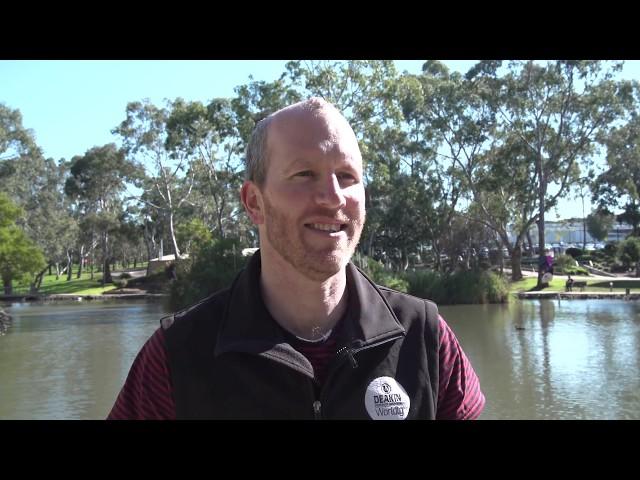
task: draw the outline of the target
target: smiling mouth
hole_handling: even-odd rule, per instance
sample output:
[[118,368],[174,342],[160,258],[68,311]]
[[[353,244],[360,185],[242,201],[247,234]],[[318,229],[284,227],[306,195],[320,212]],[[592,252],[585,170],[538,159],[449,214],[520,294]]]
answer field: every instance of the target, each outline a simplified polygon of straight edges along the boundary
[[331,233],[336,233],[342,231],[346,229],[346,224],[327,224],[313,223],[311,224],[305,224],[306,227],[315,230],[323,231]]

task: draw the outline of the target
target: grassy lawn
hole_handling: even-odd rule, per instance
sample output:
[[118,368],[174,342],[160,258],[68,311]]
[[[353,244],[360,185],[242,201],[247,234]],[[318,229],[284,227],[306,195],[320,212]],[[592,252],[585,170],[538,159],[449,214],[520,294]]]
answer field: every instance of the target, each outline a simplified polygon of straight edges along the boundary
[[[640,280],[619,280],[615,279],[609,280],[604,280],[600,279],[586,279],[587,285],[584,289],[585,292],[608,292],[612,290],[609,285],[609,281],[613,282],[613,292],[624,292],[626,288],[635,293],[640,292]],[[533,277],[529,277],[519,281],[510,283],[510,291],[514,293],[533,290],[537,283],[537,278]],[[549,286],[541,291],[550,292],[565,292],[565,286],[566,278],[562,277],[555,277],[551,282]],[[580,289],[574,287],[574,291],[580,291]]]
[[[100,282],[102,278],[102,274],[94,274],[94,280],[90,280],[90,274],[86,273],[79,279],[75,278],[75,274],[70,282],[66,280],[66,275],[62,276],[56,282],[55,275],[45,275],[39,293],[46,294],[67,294],[92,295],[101,294],[105,292],[117,288],[112,284],[107,284],[103,289]],[[14,287],[14,294],[28,293],[29,289],[29,285],[20,285],[16,284]]]

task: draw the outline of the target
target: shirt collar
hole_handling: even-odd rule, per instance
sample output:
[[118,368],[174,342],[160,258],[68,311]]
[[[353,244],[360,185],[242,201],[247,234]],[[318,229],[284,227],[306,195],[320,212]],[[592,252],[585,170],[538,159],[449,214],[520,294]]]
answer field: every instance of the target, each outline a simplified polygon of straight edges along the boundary
[[[259,250],[250,259],[247,267],[236,278],[231,288],[227,309],[222,319],[216,344],[215,355],[231,351],[247,352],[276,358],[286,363],[298,364],[304,370],[312,371],[310,363],[298,352],[287,343],[281,328],[268,312],[261,295],[260,280],[261,263]],[[349,263],[346,267],[347,283],[349,294],[347,313],[341,322],[339,345],[354,345],[363,346],[375,343],[388,337],[404,333],[405,331],[380,291],[370,279],[353,264]]]

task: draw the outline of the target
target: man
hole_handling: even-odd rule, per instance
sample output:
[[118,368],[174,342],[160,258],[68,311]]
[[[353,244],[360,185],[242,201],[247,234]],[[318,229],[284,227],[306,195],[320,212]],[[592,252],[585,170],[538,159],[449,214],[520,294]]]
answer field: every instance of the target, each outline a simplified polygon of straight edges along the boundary
[[474,419],[480,415],[485,402],[476,375],[452,332],[439,315],[433,303],[375,285],[349,261],[359,241],[365,219],[365,199],[361,156],[356,137],[346,120],[332,105],[314,97],[280,110],[257,124],[247,151],[247,179],[241,190],[242,204],[260,232],[260,247],[230,288],[217,293],[190,308],[167,318],[139,353],[109,418],[382,419]]

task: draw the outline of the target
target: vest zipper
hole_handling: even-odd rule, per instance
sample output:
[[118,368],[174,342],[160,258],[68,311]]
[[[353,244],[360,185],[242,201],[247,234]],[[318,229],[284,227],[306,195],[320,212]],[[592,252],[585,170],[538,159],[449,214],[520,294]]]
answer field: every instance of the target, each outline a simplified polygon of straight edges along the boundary
[[315,400],[313,403],[314,417],[315,420],[320,420],[321,418],[321,403],[319,400]]
[[[395,336],[373,344],[358,348],[352,348],[345,346],[341,347],[336,353],[337,359],[344,358],[344,353],[349,358],[352,368],[354,369],[358,368],[358,363],[353,355],[360,351],[375,347],[391,341],[393,341],[403,337],[404,335],[400,334]],[[333,377],[338,365],[337,362],[330,371],[320,392],[320,400],[313,401],[314,417],[317,420],[321,419],[321,405],[322,407],[321,399],[325,396],[326,390],[326,386],[331,378]]]
[[379,342],[375,343],[362,347],[356,348],[352,348],[344,347],[342,348],[346,348],[348,356],[351,361],[353,368],[357,368],[358,365],[355,359],[354,354],[371,348],[377,347],[384,344],[398,339],[403,337],[404,335],[400,334],[393,337],[388,338]]

